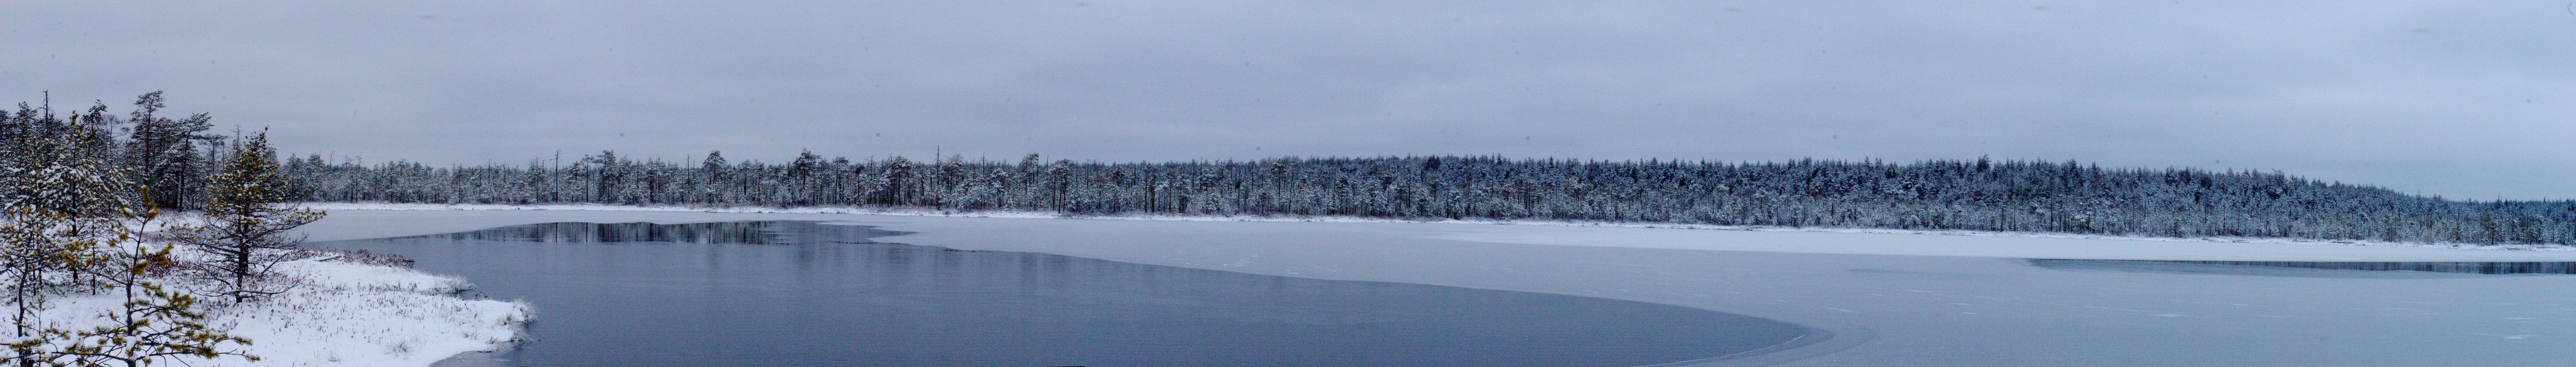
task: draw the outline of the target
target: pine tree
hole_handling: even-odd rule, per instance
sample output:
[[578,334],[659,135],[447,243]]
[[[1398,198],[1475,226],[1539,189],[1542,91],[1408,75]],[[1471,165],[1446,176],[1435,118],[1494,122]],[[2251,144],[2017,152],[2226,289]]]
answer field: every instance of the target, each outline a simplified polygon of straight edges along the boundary
[[[147,208],[151,187],[134,184],[146,167],[159,167],[164,177],[193,177],[194,160],[166,155],[149,158],[146,165],[130,159],[138,150],[117,151],[121,144],[109,133],[119,121],[107,115],[103,103],[64,119],[22,108],[18,116],[7,118],[6,154],[0,157],[0,238],[8,242],[0,250],[0,262],[7,268],[16,339],[8,343],[22,365],[93,366],[120,364],[136,367],[181,354],[208,357],[239,353],[216,350],[224,343],[248,344],[247,340],[207,329],[194,297],[164,288],[151,280],[171,268],[170,243],[148,243],[136,232],[149,225],[158,212]],[[121,308],[102,314],[111,324],[86,330],[41,329],[34,316],[48,296],[69,292],[94,292],[107,289],[122,290]],[[137,114],[153,124],[148,135],[159,139],[175,125],[181,136],[203,130],[204,114],[176,123],[148,116],[160,106],[155,92],[137,103],[146,109]],[[195,153],[183,140],[164,152]],[[183,194],[195,191],[189,186],[173,186]]]
[[702,162],[702,173],[703,181],[700,188],[703,202],[712,203],[730,203],[725,188],[733,178],[726,173],[729,166],[725,157],[718,151],[711,151]]
[[[133,124],[123,145],[122,164],[132,169],[133,180],[149,190],[153,204],[159,207],[177,209],[194,209],[194,202],[203,185],[204,175],[198,170],[204,159],[196,148],[197,142],[218,137],[200,133],[211,129],[210,116],[201,113],[179,120],[156,116],[158,111],[166,107],[161,91],[140,95],[134,104],[137,108],[126,121]],[[96,120],[83,125],[103,127],[113,122],[105,119],[105,105],[92,106],[90,118]]]
[[242,139],[230,148],[220,172],[212,176],[203,214],[210,223],[173,229],[175,239],[217,257],[216,262],[222,272],[209,277],[223,284],[225,288],[212,294],[231,297],[236,301],[246,301],[278,291],[261,289],[257,283],[274,263],[273,259],[260,259],[259,253],[266,250],[292,248],[300,239],[286,236],[290,229],[321,219],[326,214],[320,211],[280,207],[292,199],[288,180],[278,165],[273,148],[268,145],[264,132],[258,132]]
[[34,338],[11,343],[12,349],[33,357],[30,361],[52,366],[146,366],[169,357],[192,356],[208,358],[234,354],[256,362],[259,358],[238,350],[222,351],[223,344],[251,345],[250,340],[214,330],[203,323],[207,315],[196,310],[197,300],[192,296],[168,290],[152,281],[150,275],[167,271],[174,265],[171,254],[174,244],[145,242],[135,232],[157,217],[157,210],[138,211],[129,208],[120,210],[120,218],[132,226],[120,226],[119,231],[111,240],[86,243],[102,251],[82,252],[68,260],[86,265],[78,268],[96,270],[104,285],[121,291],[124,303],[98,316],[109,320],[111,324],[84,330],[46,328]]
[[[138,204],[123,169],[108,163],[98,151],[85,151],[83,142],[91,139],[95,131],[84,129],[46,131],[51,136],[24,136],[0,168],[0,217],[0,237],[8,241],[0,250],[0,263],[4,263],[9,274],[10,302],[13,306],[14,346],[37,340],[44,336],[34,316],[54,293],[94,290],[100,285],[95,261],[81,261],[99,256],[98,251],[127,233],[127,217]],[[35,355],[31,349],[14,348],[22,362]]]

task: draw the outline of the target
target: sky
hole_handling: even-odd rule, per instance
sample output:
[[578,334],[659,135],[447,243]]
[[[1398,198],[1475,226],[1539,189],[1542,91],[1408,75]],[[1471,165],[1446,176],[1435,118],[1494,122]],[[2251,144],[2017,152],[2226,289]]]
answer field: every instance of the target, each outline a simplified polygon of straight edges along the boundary
[[798,150],[854,158],[946,154],[1011,161],[1031,152],[1053,159],[1116,161],[1245,160],[1281,156],[1486,155],[1624,160],[1995,159],[2075,160],[2110,167],[2253,169],[2460,199],[2576,199],[2576,123],[2576,3],[2543,1],[1280,1],[405,1],[107,1],[16,2],[0,12],[0,101],[40,102],[48,90],[58,111],[104,102],[122,114],[139,93],[165,91],[170,112],[211,114],[222,130],[267,128],[281,151],[378,162],[403,159],[439,165],[505,163],[615,151],[622,156],[692,161],[718,149],[733,160],[789,161]]

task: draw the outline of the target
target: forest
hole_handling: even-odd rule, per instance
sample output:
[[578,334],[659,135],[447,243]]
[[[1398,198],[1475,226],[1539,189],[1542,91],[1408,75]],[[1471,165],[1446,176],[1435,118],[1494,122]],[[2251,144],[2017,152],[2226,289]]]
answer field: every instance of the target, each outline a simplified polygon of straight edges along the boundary
[[1554,220],[1762,226],[2049,232],[2158,237],[2228,236],[2466,244],[2576,244],[2576,201],[2457,201],[2409,195],[2384,188],[2319,181],[2275,172],[2173,168],[2104,168],[2072,161],[2008,160],[1931,160],[1907,163],[1804,159],[1784,162],[1644,161],[1521,159],[1491,156],[1285,157],[1247,161],[1138,162],[1048,161],[1033,153],[1015,162],[947,156],[917,162],[904,157],[856,160],[802,153],[782,163],[730,159],[715,151],[693,163],[631,158],[604,151],[570,160],[530,160],[525,165],[433,166],[412,162],[332,162],[318,155],[288,158],[284,165],[296,193],[309,200],[416,203],[825,206],[905,207],[955,211],[1016,210],[1098,215],[1140,214]]
[[[0,275],[5,275],[12,333],[7,343],[12,364],[60,366],[146,365],[179,357],[213,358],[230,355],[257,361],[239,348],[251,342],[205,322],[208,311],[263,300],[292,287],[276,279],[275,265],[298,255],[292,228],[320,219],[325,213],[282,206],[291,201],[275,150],[267,146],[264,132],[212,136],[207,114],[175,119],[161,116],[161,92],[140,95],[129,115],[112,115],[103,101],[85,110],[57,116],[49,100],[40,105],[20,104],[17,111],[0,115]],[[113,299],[117,306],[79,317],[46,314],[67,299]]]
[[[2576,201],[2462,201],[2410,195],[2384,188],[2314,180],[2277,172],[2185,168],[2105,168],[2073,161],[1965,159],[1906,162],[1802,159],[1778,162],[1643,160],[1620,161],[1482,156],[1286,157],[1244,161],[1130,162],[1047,160],[1034,153],[1012,162],[951,156],[916,161],[902,156],[853,160],[802,152],[779,163],[731,159],[716,151],[684,161],[641,159],[604,151],[568,159],[532,159],[523,164],[434,166],[402,160],[372,163],[312,155],[286,157],[281,163],[286,193],[296,200],[338,202],[776,206],[851,206],[961,211],[1010,210],[1092,215],[1350,216],[1407,219],[1555,220],[1756,226],[2048,232],[2157,237],[2227,236],[2468,244],[2576,245]],[[228,137],[211,134],[206,114],[170,119],[153,93],[121,117],[99,104],[61,118],[26,104],[0,123],[0,135],[81,137],[65,143],[107,165],[136,187],[133,199],[167,209],[201,207]]]

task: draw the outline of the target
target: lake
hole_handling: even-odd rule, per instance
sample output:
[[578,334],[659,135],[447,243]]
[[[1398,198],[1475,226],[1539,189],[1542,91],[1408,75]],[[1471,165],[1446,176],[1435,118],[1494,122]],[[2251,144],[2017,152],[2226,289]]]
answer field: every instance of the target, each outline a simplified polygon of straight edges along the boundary
[[907,233],[805,221],[751,221],[665,225],[645,223],[544,223],[438,235],[312,243],[314,247],[399,254],[416,259],[421,270],[463,276],[480,285],[468,296],[531,300],[541,312],[518,349],[452,360],[444,365],[577,366],[1498,366],[1639,366],[1724,356],[1788,342],[1810,329],[1776,321],[1668,305],[1565,295],[1414,284],[1283,277],[1020,252],[968,251],[872,241]]

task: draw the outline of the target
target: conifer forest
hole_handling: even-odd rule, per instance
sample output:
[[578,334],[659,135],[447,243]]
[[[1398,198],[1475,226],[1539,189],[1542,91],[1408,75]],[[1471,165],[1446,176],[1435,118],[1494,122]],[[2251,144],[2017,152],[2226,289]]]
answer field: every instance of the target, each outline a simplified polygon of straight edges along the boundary
[[1014,162],[946,156],[918,162],[904,157],[854,160],[804,153],[780,163],[732,159],[714,151],[693,162],[629,158],[607,150],[575,159],[530,161],[524,165],[437,166],[401,161],[364,164],[309,155],[286,160],[295,190],[311,200],[421,203],[832,206],[910,207],[960,211],[1017,210],[1083,214],[1346,216],[1418,219],[1523,219],[1763,226],[2050,232],[2171,237],[2226,236],[2476,244],[2576,244],[2576,201],[2457,201],[2409,195],[2385,188],[2325,182],[2274,172],[2172,168],[2104,168],[2072,161],[2004,160],[1934,160],[1906,163],[1828,160],[1744,163],[1669,160],[1613,161],[1462,156],[1275,158],[1250,161],[1139,162],[1049,161],[1034,153]]
[[[205,323],[208,301],[238,304],[282,293],[286,285],[271,282],[273,266],[293,255],[282,253],[301,241],[286,231],[321,218],[324,213],[279,206],[291,200],[276,155],[261,132],[212,136],[207,114],[174,119],[160,115],[161,92],[140,95],[129,115],[112,115],[105,103],[57,116],[50,104],[23,104],[0,123],[0,201],[0,273],[7,274],[13,338],[7,343],[14,364],[62,366],[145,365],[177,356],[210,358],[232,354],[257,361],[237,348],[251,342]],[[88,320],[106,325],[82,328],[40,315],[58,299],[83,296],[117,298],[122,306],[105,310]],[[166,220],[164,213],[188,213],[191,221]]]
[[[805,151],[778,164],[711,153],[683,161],[635,158],[606,151],[574,157],[478,166],[435,166],[409,161],[366,162],[311,155],[285,157],[281,167],[295,200],[337,202],[536,204],[855,206],[965,211],[1012,210],[1094,215],[1145,214],[1178,215],[1347,216],[1411,219],[1557,220],[1759,226],[2049,232],[2170,237],[2225,236],[2475,244],[2576,244],[2576,201],[2466,201],[2410,195],[2386,188],[2314,180],[2277,172],[2183,168],[2105,168],[2073,161],[1967,159],[1906,162],[1803,159],[1783,162],[1625,161],[1480,156],[1284,157],[1245,161],[1127,162],[1048,160],[1035,153],[1014,161],[946,157],[831,158]],[[57,135],[80,129],[97,131],[73,145],[112,166],[138,188],[132,197],[165,208],[200,208],[225,137],[213,134],[206,114],[162,118],[157,94],[120,117],[103,104],[59,118],[24,103],[0,128],[9,137]]]

